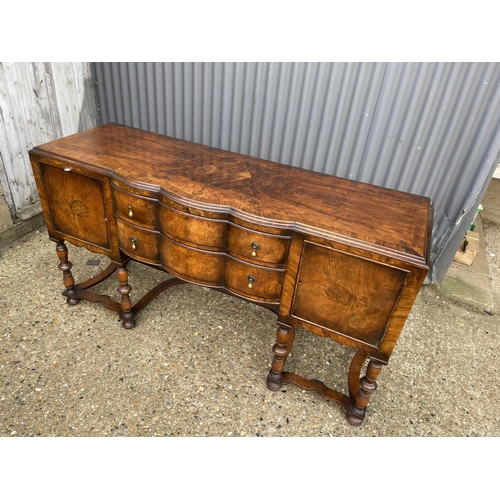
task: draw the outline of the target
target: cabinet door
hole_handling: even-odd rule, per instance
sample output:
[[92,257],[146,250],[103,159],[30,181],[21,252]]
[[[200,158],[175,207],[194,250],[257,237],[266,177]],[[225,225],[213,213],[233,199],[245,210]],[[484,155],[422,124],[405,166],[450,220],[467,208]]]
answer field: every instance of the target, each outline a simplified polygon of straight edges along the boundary
[[105,250],[111,251],[111,242],[104,192],[104,184],[108,179],[76,172],[69,167],[61,168],[42,163],[40,165],[44,189],[50,213],[50,219],[55,231],[72,242],[72,238],[84,243],[88,243]]
[[390,266],[364,258],[346,253],[321,245],[305,242],[300,263],[292,307],[292,316],[342,335],[377,347],[382,340],[389,322],[409,275],[409,271]]

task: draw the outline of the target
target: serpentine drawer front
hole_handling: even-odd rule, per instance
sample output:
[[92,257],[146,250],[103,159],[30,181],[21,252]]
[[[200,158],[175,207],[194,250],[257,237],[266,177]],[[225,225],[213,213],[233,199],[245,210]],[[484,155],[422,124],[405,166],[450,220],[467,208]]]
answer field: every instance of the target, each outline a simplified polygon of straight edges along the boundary
[[194,247],[199,248],[216,251],[223,251],[225,247],[226,221],[214,218],[202,217],[185,213],[161,204],[160,207],[160,224],[162,233],[175,240]]
[[112,183],[113,199],[116,215],[126,221],[135,224],[152,229],[158,229],[157,214],[157,201],[151,198],[129,193],[119,188]]
[[228,224],[227,233],[227,247],[228,253],[238,258],[254,264],[267,265],[285,267],[290,240],[289,236],[270,235],[261,232],[253,231],[232,224]]
[[[140,311],[161,292],[177,284],[192,283],[208,286],[268,308],[277,314],[278,332],[266,386],[278,391],[286,381],[344,406],[350,424],[361,425],[381,367],[388,362],[415,299],[427,273],[432,224],[432,204],[430,199],[254,158],[115,124],[108,124],[33,148],[30,157],[49,236],[55,242],[68,305],[73,305],[84,299],[98,302],[120,314],[124,328],[132,328]],[[331,340],[356,349],[349,370],[346,392],[337,392],[315,379],[308,379],[283,369],[293,345],[296,325],[324,338],[324,350]],[[65,241],[108,256],[111,262],[106,270],[84,283],[75,284]],[[137,301],[128,280],[127,263],[132,259],[172,274]],[[91,288],[115,273],[121,301],[93,292]]]

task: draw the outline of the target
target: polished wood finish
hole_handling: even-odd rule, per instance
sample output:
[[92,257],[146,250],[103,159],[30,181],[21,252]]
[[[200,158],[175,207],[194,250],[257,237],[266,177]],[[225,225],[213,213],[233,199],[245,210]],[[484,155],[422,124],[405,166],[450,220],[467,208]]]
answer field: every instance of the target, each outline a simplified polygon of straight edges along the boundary
[[116,221],[118,237],[122,250],[133,258],[149,263],[156,264],[160,264],[159,247],[159,233],[156,231],[148,230],[122,220],[118,216]]
[[[29,153],[50,238],[55,241],[68,304],[76,304],[82,298],[100,303],[119,313],[125,328],[133,328],[138,313],[163,290],[187,282],[208,286],[270,308],[278,314],[278,332],[266,385],[272,390],[279,390],[285,382],[316,392],[346,408],[348,422],[361,425],[381,367],[387,363],[428,270],[433,204],[426,198],[300,169],[114,124],[109,124],[37,147]],[[322,382],[285,371],[285,364],[293,345],[297,325],[323,337],[357,349],[348,372],[348,395],[329,388]],[[87,282],[75,285],[65,241],[108,256],[112,263],[109,269]],[[126,264],[131,259],[166,271],[175,276],[155,287],[134,305]],[[90,288],[113,273],[117,275],[120,301],[92,292]],[[366,374],[361,374],[367,361]]]
[[114,184],[112,189],[114,206],[116,216],[127,222],[139,225],[146,228],[153,229],[158,226],[157,215],[157,200],[137,195],[133,195]]
[[385,333],[385,329],[393,309],[402,293],[409,275],[409,271],[377,263],[363,257],[355,256],[324,246],[305,242],[303,249],[291,314],[295,318],[318,324],[334,332],[343,332],[353,338],[374,346],[378,345]]
[[181,243],[200,249],[215,251],[224,251],[225,247],[227,221],[210,218],[190,215],[167,206],[160,204],[160,229],[163,234]]
[[79,300],[76,296],[75,288],[75,284],[73,276],[71,272],[72,264],[68,259],[68,250],[63,240],[59,240],[57,245],[56,250],[60,263],[58,267],[63,273],[63,283],[66,288],[67,303],[70,305],[75,305],[79,303]]
[[118,266],[118,268],[116,273],[119,281],[119,285],[117,290],[121,296],[121,300],[120,302],[122,313],[120,315],[123,321],[123,326],[128,329],[133,328],[135,325],[134,315],[132,310],[133,308],[132,302],[130,298],[130,293],[132,289],[128,282],[128,271],[124,265]]
[[241,260],[253,263],[259,263],[263,265],[272,265],[278,267],[285,267],[290,240],[289,236],[270,235],[256,231],[245,229],[234,224],[227,223],[227,247],[229,254]]

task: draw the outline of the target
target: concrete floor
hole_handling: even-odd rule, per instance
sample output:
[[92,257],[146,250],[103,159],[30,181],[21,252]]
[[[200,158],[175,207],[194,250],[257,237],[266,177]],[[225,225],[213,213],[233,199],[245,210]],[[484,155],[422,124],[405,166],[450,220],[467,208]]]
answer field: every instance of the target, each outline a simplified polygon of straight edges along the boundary
[[[60,293],[63,289],[55,248],[42,227],[5,248],[0,256],[0,347],[0,436],[500,436],[499,389],[500,316],[494,311],[465,303],[429,285],[422,288],[390,362],[378,378],[378,389],[372,397],[364,424],[360,428],[348,425],[342,407],[326,401],[316,394],[286,385],[280,393],[267,390],[265,382],[275,338],[275,314],[227,295],[190,285],[178,286],[159,296],[139,315],[136,329],[124,330],[114,313],[97,304],[85,302],[69,308]],[[317,377],[338,390],[346,390],[346,372],[353,350],[326,341],[300,329],[287,368],[308,377]],[[495,303],[499,303],[500,222],[482,217],[489,286]],[[80,248],[68,245],[76,279],[80,282],[105,267],[106,261]],[[164,273],[136,264],[130,264],[130,281],[135,299],[165,277]],[[99,285],[99,291],[117,297],[115,279]]]
[[452,263],[442,283],[437,287],[440,293],[460,302],[469,304],[477,308],[500,314],[500,305],[498,299],[500,295],[500,270],[498,264],[498,250],[497,245],[498,237],[497,233],[500,226],[500,179],[493,179],[490,184],[482,200],[483,210],[480,216],[476,218],[474,231],[479,234],[480,250],[470,266],[456,262]]

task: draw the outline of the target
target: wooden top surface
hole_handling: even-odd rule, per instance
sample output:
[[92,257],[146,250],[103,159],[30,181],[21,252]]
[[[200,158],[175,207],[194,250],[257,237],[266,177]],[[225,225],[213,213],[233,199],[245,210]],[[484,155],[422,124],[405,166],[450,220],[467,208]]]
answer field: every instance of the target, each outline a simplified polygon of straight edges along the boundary
[[143,183],[151,185],[153,190],[161,188],[175,199],[183,199],[199,208],[218,210],[227,210],[252,222],[258,222],[260,218],[276,222],[276,226],[300,230],[303,225],[395,250],[425,261],[428,254],[429,237],[428,224],[432,204],[428,198],[418,196],[234,153],[116,124],[107,124],[102,126],[54,141],[33,149],[32,153],[68,160],[113,171],[117,177],[132,184]]

